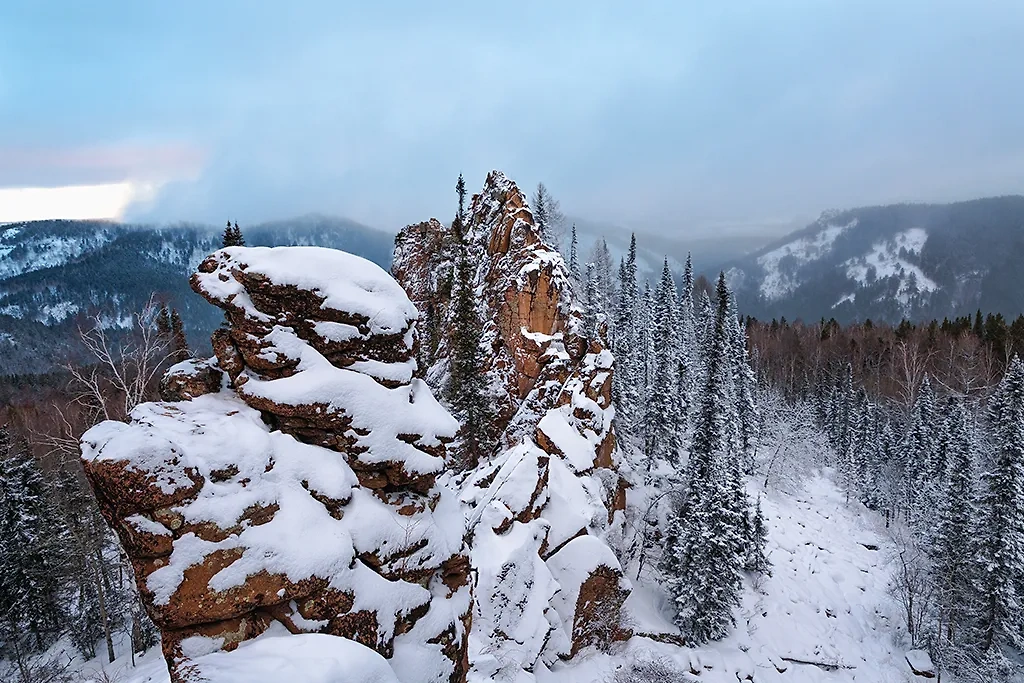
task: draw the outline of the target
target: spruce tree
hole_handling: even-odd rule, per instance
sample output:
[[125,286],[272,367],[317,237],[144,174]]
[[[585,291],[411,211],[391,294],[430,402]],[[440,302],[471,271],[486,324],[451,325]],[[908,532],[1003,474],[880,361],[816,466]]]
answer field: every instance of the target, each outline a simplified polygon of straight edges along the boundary
[[984,650],[1012,648],[1024,649],[1024,602],[1021,590],[1024,585],[1024,365],[1015,355],[989,407],[988,418],[992,434],[994,454],[988,470],[984,475],[980,508],[981,522],[977,530],[979,542],[977,555],[979,583],[979,592],[982,597],[978,622],[980,646]]
[[977,513],[974,503],[974,474],[973,469],[975,445],[967,410],[962,400],[955,400],[949,412],[945,447],[947,468],[944,478],[945,483],[938,504],[937,522],[929,543],[930,553],[934,563],[934,572],[941,620],[945,623],[945,632],[938,636],[947,640],[959,640],[959,629],[968,625],[971,614],[973,569],[971,559],[974,555],[974,529],[977,522]]
[[29,647],[40,651],[56,634],[60,625],[57,573],[60,561],[56,551],[59,532],[47,495],[43,477],[26,443],[13,447],[6,426],[0,429],[0,622],[7,638],[30,637]]
[[231,221],[228,221],[222,236],[222,247],[245,246],[245,241],[237,222],[232,225]]
[[482,324],[477,310],[473,271],[464,244],[456,266],[456,278],[453,304],[450,362],[450,370],[446,393],[447,400],[452,411],[462,424],[458,448],[460,469],[469,469],[476,466],[482,456],[487,454],[492,444],[491,429],[492,412],[481,344]]
[[675,284],[666,258],[664,263],[662,275],[655,293],[653,316],[654,327],[653,334],[655,361],[654,381],[646,401],[647,415],[645,435],[648,472],[654,460],[664,460],[674,465],[677,461],[680,444],[681,407],[678,389],[678,365],[679,361],[676,312]]
[[745,570],[764,574],[770,570],[770,562],[767,556],[767,538],[768,534],[767,527],[763,513],[760,496],[758,496],[752,512],[749,524],[750,530],[750,537],[745,554],[744,565]]
[[731,405],[728,353],[728,300],[720,300],[708,360],[706,381],[687,468],[687,486],[685,498],[674,505],[670,519],[662,568],[676,611],[675,622],[682,630],[689,644],[694,645],[726,636],[734,622],[733,610],[739,603],[743,557],[739,551],[748,545],[741,531],[746,522],[735,508],[736,491],[731,490],[730,464],[735,458],[730,442],[730,421],[737,420]]
[[578,286],[580,281],[580,273],[578,259],[578,244],[577,233],[575,224],[573,224],[571,232],[570,253],[568,267],[569,265],[569,275],[574,285]]
[[910,425],[904,450],[906,460],[904,473],[905,497],[909,520],[915,527],[922,528],[926,525],[928,513],[928,498],[925,494],[927,487],[927,476],[933,460],[936,446],[936,430],[937,422],[934,401],[934,394],[927,374],[923,379],[912,411]]
[[615,332],[612,339],[612,348],[616,357],[616,371],[613,376],[613,398],[616,409],[616,423],[621,436],[628,438],[636,433],[638,426],[636,416],[639,399],[639,392],[637,383],[639,362],[642,357],[639,342],[640,337],[637,322],[636,244],[634,234],[627,259],[620,263],[618,293],[613,325]]
[[597,279],[593,262],[586,264],[586,276],[584,310],[583,322],[584,326],[584,332],[588,340],[597,339],[599,335],[600,313],[602,306],[598,290]]
[[175,360],[182,360],[190,357],[191,353],[189,349],[187,339],[184,330],[183,322],[176,309],[171,308],[169,318],[171,349],[171,357]]
[[457,218],[459,226],[463,227],[466,225],[465,214],[465,200],[467,192],[465,182],[462,174],[460,172],[456,185],[457,198],[458,198]]
[[694,398],[699,387],[697,383],[698,372],[696,372],[699,356],[696,333],[693,294],[694,281],[691,255],[688,253],[683,275],[682,288],[679,300],[679,355],[681,363],[684,367],[688,377],[688,381],[684,389],[685,393],[684,401],[692,410],[696,404]]

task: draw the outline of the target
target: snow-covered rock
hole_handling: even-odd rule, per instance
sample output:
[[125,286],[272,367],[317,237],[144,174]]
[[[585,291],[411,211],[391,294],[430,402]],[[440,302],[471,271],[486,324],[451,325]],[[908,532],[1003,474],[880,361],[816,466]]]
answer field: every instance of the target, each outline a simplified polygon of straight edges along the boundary
[[[296,633],[321,633],[350,639],[381,653],[401,680],[464,681],[471,596],[468,557],[463,553],[464,519],[454,494],[434,481],[444,469],[446,446],[459,427],[422,381],[412,378],[416,311],[398,285],[379,266],[343,252],[307,247],[269,249],[235,247],[218,251],[201,264],[192,287],[226,312],[231,325],[215,334],[216,360],[174,365],[164,383],[165,392],[185,401],[140,404],[128,423],[104,422],[85,433],[82,442],[84,464],[105,516],[117,532],[135,567],[137,584],[160,631],[173,681],[200,680],[222,662],[233,668],[244,658],[221,654],[274,628]],[[279,657],[289,646],[285,644],[252,646],[247,652]]]
[[[476,577],[470,676],[484,681],[499,674],[513,680],[531,680],[536,667],[574,654],[587,645],[604,647],[629,635],[620,618],[620,608],[630,589],[608,539],[620,537],[626,485],[618,470],[611,391],[614,360],[601,339],[587,339],[566,266],[558,251],[545,243],[536,229],[525,196],[507,176],[494,170],[469,206],[464,237],[474,274],[488,378],[498,414],[495,425],[499,446],[461,479],[461,496],[469,521],[473,565]],[[435,388],[445,385],[451,326],[451,247],[458,242],[450,229],[435,219],[405,228],[397,237],[393,271],[434,331],[423,340],[422,359],[430,363],[426,376]]]

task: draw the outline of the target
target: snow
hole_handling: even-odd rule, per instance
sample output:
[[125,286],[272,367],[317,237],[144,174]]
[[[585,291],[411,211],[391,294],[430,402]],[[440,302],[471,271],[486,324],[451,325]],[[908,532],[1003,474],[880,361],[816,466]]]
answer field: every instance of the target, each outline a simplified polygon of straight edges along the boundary
[[922,674],[930,674],[934,677],[935,669],[931,659],[927,651],[923,650],[910,650],[905,655],[908,664],[915,673]]
[[[600,567],[607,567],[620,572],[619,562],[610,548],[602,540],[590,535],[583,535],[570,540],[547,561],[547,565],[560,588],[551,603],[559,615],[566,632],[567,638],[571,636],[580,588],[590,575]],[[631,587],[629,580],[623,577],[620,581],[622,588],[628,591]]]
[[290,635],[281,627],[240,645],[232,652],[215,652],[201,657],[188,667],[189,679],[197,682],[226,683],[279,683],[283,681],[301,681],[305,683],[398,683],[398,679],[384,658],[373,650],[352,640],[321,634]]
[[875,278],[880,279],[895,276],[900,280],[897,298],[904,306],[908,303],[913,292],[910,287],[912,276],[916,283],[917,292],[931,292],[938,289],[938,284],[926,276],[921,268],[900,256],[900,252],[904,249],[911,254],[920,255],[928,237],[927,231],[921,228],[911,228],[894,236],[892,239],[876,242],[869,253],[862,257],[850,260],[845,263],[847,276],[861,285],[868,284],[868,270],[873,267]]
[[[590,653],[536,672],[537,683],[605,680],[631,659],[663,660],[678,671],[679,679],[715,683],[734,683],[751,674],[757,683],[800,683],[897,682],[913,680],[904,652],[897,642],[902,632],[897,608],[887,591],[891,570],[890,545],[877,515],[856,503],[846,504],[845,496],[827,475],[816,475],[794,493],[772,492],[761,500],[769,528],[768,551],[773,564],[772,575],[746,585],[744,604],[736,611],[737,627],[726,639],[691,650],[641,634],[679,633],[668,617],[667,595],[648,577],[633,582],[634,588],[626,604],[636,635],[615,653]],[[831,670],[793,660],[841,667]],[[868,550],[863,544],[878,545],[879,551]],[[698,676],[684,677],[693,667]]]
[[[432,601],[431,590],[415,583],[389,580],[353,559],[362,552],[378,552],[384,562],[390,561],[385,549],[416,548],[401,558],[412,565],[434,566],[458,551],[462,544],[463,520],[453,496],[443,493],[434,511],[406,516],[362,488],[344,458],[335,452],[300,442],[280,432],[270,431],[257,412],[227,391],[183,402],[142,404],[132,412],[132,424],[104,422],[83,436],[83,458],[124,460],[129,468],[152,473],[164,492],[171,494],[193,485],[196,472],[203,483],[195,499],[172,508],[188,523],[210,522],[238,531],[215,543],[187,532],[175,541],[167,563],[151,572],[145,581],[157,604],[167,604],[181,585],[185,571],[217,551],[236,550],[239,557],[208,579],[208,587],[213,593],[227,591],[259,572],[283,575],[294,583],[313,576],[328,577],[332,586],[356,595],[355,610],[366,609],[380,613],[380,638],[390,639],[395,623],[391,615],[403,615]],[[278,510],[269,521],[254,526],[244,518],[247,509],[277,505]],[[334,518],[321,501],[325,497],[345,504],[343,519]],[[134,527],[163,535],[166,530],[155,522],[132,519]],[[233,476],[212,478],[210,472],[235,469]],[[367,378],[379,391],[387,390]]]
[[4,230],[2,234],[2,239],[6,240],[11,239],[21,233],[21,227],[11,227]]
[[274,344],[266,352],[298,361],[296,374],[267,381],[245,370],[237,384],[238,392],[250,398],[269,400],[279,405],[300,405],[323,404],[327,411],[342,414],[350,418],[358,444],[368,449],[359,458],[366,463],[402,462],[407,470],[417,475],[438,472],[444,467],[441,459],[398,437],[408,434],[421,434],[420,445],[431,446],[455,437],[459,424],[438,402],[421,379],[413,379],[408,384],[392,388],[381,385],[375,378],[404,381],[410,378],[415,362],[387,365],[373,361],[362,361],[343,369],[332,365],[326,358],[297,336],[290,328],[276,326],[267,339]]
[[241,284],[232,277],[222,281],[220,276],[235,270],[262,275],[277,285],[289,285],[315,293],[324,299],[322,308],[348,315],[353,314],[367,318],[370,334],[402,333],[418,316],[417,311],[396,281],[379,266],[367,260],[340,250],[317,247],[229,247],[218,251],[213,255],[219,266],[211,273],[197,273],[198,282],[205,292],[223,300],[235,299],[235,303],[242,303],[237,297],[246,297]]
[[[796,271],[802,266],[822,257],[830,252],[835,241],[839,236],[857,225],[857,218],[844,225],[829,224],[813,235],[795,240],[764,254],[757,258],[757,262],[765,272],[760,287],[761,294],[769,301],[776,300],[792,292],[800,283]],[[786,272],[779,268],[784,258],[786,262]]]

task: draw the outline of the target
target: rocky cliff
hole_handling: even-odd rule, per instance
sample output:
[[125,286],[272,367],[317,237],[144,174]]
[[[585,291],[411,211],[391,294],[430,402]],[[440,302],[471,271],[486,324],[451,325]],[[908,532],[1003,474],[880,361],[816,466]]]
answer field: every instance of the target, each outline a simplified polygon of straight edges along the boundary
[[[602,646],[628,635],[619,613],[630,588],[613,550],[620,535],[626,482],[618,473],[611,396],[614,359],[599,336],[588,336],[563,258],[539,236],[524,194],[502,172],[489,173],[482,191],[471,199],[464,239],[468,259],[476,266],[474,277],[489,382],[497,412],[498,448],[460,480],[460,496],[468,515],[475,583],[473,673],[482,677],[527,675],[538,664],[568,657],[588,645]],[[458,241],[448,227],[435,219],[405,228],[397,237],[393,271],[433,331],[423,339],[427,381],[438,391],[446,383],[451,323],[452,257]]]
[[216,359],[185,362],[171,369],[161,387],[167,402],[141,404],[127,423],[104,422],[84,434],[83,463],[104,513],[131,558],[144,602],[163,635],[163,647],[174,681],[199,680],[204,656],[232,649],[270,629],[341,636],[370,647],[387,658],[400,680],[462,681],[466,676],[471,601],[468,558],[463,546],[464,520],[454,493],[437,482],[458,425],[415,374],[415,308],[395,282],[377,266],[344,252],[308,247],[223,249],[203,261],[191,282],[194,290],[225,311],[227,324],[213,335]]

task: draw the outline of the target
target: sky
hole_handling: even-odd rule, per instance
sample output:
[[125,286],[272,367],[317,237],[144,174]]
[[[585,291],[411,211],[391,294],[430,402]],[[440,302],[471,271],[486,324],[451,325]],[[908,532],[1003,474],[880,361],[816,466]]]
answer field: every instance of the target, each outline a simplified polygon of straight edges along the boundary
[[428,217],[454,214],[454,181],[461,171],[473,191],[488,171],[498,167],[527,188],[544,181],[567,214],[685,239],[738,226],[767,232],[830,209],[897,201],[944,201],[1024,191],[1024,3],[1018,1],[948,2],[940,0],[578,2],[260,2],[183,0],[167,3],[108,0],[101,2],[6,0],[0,4],[0,221],[50,217],[107,217],[161,222],[238,220],[242,224],[315,212],[341,215],[390,231]]

